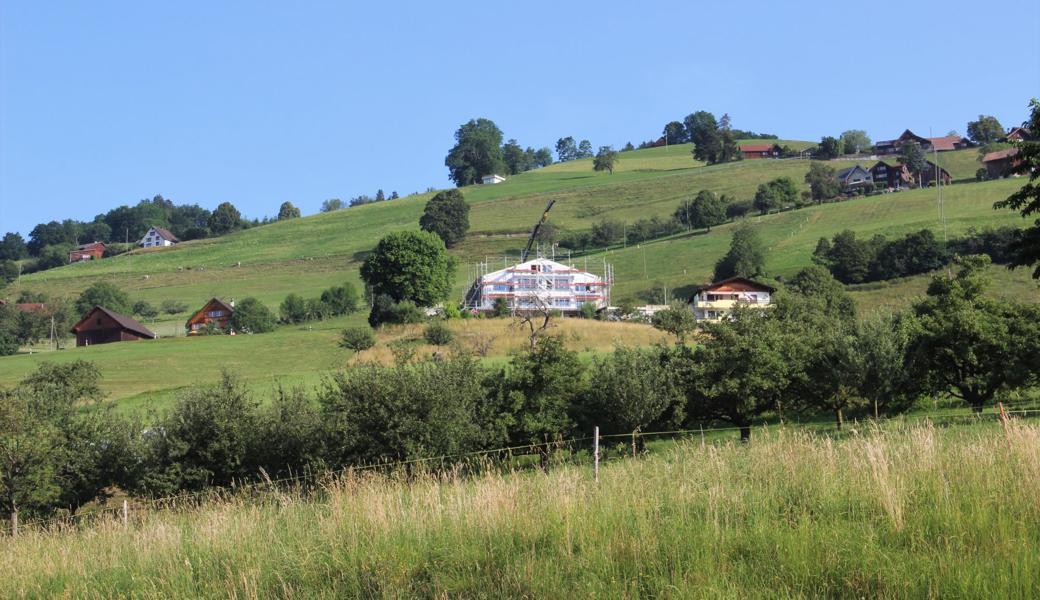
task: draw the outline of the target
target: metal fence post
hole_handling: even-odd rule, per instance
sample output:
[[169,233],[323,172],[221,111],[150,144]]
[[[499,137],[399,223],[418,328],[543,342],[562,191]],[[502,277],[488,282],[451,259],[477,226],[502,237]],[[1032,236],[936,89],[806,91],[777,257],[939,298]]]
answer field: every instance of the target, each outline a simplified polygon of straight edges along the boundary
[[600,460],[599,441],[599,427],[595,425],[594,430],[594,478],[595,482],[599,483],[599,464]]

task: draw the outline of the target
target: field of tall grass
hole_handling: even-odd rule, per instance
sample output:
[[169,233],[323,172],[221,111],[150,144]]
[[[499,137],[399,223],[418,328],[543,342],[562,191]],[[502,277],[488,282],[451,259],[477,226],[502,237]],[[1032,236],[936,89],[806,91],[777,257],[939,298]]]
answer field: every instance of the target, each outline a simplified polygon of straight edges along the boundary
[[641,459],[616,459],[602,467],[598,485],[588,464],[506,474],[489,468],[476,475],[355,473],[332,479],[316,493],[274,492],[250,499],[236,498],[165,512],[134,511],[129,525],[109,520],[62,531],[29,531],[0,547],[0,597],[166,598],[375,597],[969,597],[992,598],[1037,597],[1040,584],[1040,425],[1012,422],[1006,432],[995,423],[939,428],[927,423],[871,425],[831,438],[785,428],[755,431],[752,443],[684,441]]

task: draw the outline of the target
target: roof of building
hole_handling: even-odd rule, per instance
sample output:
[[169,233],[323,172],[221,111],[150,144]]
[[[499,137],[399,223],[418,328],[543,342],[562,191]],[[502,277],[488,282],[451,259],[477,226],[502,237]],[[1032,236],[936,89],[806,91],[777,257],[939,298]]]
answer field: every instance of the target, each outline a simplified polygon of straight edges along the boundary
[[150,229],[152,229],[162,237],[167,240],[175,242],[179,241],[169,230],[161,227],[154,226]]
[[92,317],[95,312],[100,311],[115,321],[122,328],[152,339],[156,338],[156,335],[134,319],[120,314],[101,306],[96,306],[86,313],[82,319],[73,326],[71,332],[78,333],[79,328]]
[[95,248],[99,246],[103,249],[106,245],[102,242],[90,242],[92,243],[81,244],[77,246],[76,250],[84,250],[91,249]]
[[743,152],[765,152],[772,151],[777,144],[740,144],[739,149]]
[[727,288],[732,291],[766,291],[770,293],[774,293],[776,288],[753,280],[748,278],[736,276],[711,283],[698,286],[692,291],[694,295],[703,291],[711,291],[720,290]]
[[1007,132],[1006,138],[1011,139],[1016,139],[1027,140],[1031,138],[1031,131],[1026,127],[1014,127]]
[[997,160],[1001,160],[1013,156],[1018,153],[1018,148],[1009,148],[1002,150],[988,153],[983,156],[982,162],[989,162]]
[[[599,277],[571,266],[566,265],[546,258],[539,257],[492,272],[483,276],[482,280],[492,280],[498,278],[507,273],[569,273],[587,275],[595,277],[599,280]],[[549,269],[535,270],[533,266],[550,267]]]
[[956,144],[962,140],[961,136],[955,135],[947,136],[932,138],[926,138],[937,151],[956,150]]
[[46,303],[16,303],[14,305],[17,310],[24,312],[33,313],[42,311],[46,309]]
[[848,177],[851,173],[857,170],[860,170],[866,173],[867,169],[864,168],[858,164],[847,168],[837,172],[836,177],[840,179],[844,179]]
[[212,305],[214,305],[230,313],[234,312],[234,307],[217,297],[214,297],[209,300],[197,311],[188,319],[187,324],[191,324],[193,322],[208,308]]

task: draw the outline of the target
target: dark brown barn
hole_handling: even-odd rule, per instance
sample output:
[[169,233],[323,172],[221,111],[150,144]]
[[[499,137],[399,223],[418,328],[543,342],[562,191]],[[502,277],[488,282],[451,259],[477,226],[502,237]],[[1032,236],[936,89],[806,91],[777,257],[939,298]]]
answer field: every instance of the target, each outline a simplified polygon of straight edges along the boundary
[[124,341],[134,341],[142,339],[152,339],[157,338],[155,334],[133,319],[119,314],[100,306],[95,306],[71,330],[76,336],[76,346],[85,346]]
[[775,158],[779,158],[782,153],[782,148],[777,144],[740,144],[739,148],[745,160],[746,159]]
[[1004,150],[988,153],[983,157],[982,161],[987,171],[987,177],[991,179],[995,179],[1009,176],[1014,168],[1022,161],[1015,158],[1018,152],[1018,148],[1010,148]]
[[94,242],[80,245],[69,253],[69,263],[91,260],[98,260],[102,258],[105,250],[105,244],[101,242]]

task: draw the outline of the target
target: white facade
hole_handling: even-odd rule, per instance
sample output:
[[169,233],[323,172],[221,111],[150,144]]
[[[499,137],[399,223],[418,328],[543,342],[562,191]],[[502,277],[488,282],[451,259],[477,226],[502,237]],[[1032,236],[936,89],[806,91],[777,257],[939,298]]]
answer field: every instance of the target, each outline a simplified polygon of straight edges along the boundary
[[503,182],[507,179],[501,175],[495,174],[487,175],[482,177],[481,182],[486,185],[499,183]]
[[160,231],[157,227],[151,227],[139,243],[143,248],[158,247],[173,246],[177,241],[168,231],[164,230]]
[[504,298],[512,312],[521,312],[539,310],[545,307],[567,313],[578,313],[584,303],[591,303],[599,310],[609,306],[612,270],[609,264],[605,264],[605,277],[600,276],[544,258],[538,258],[481,276],[474,285],[475,293],[468,298],[471,308],[481,311],[491,311],[497,299]]
[[767,308],[773,305],[771,295],[774,289],[750,280],[739,278],[733,278],[703,287],[697,290],[690,303],[690,307],[694,314],[697,321],[718,321],[726,317],[736,305],[741,305],[754,308]]

